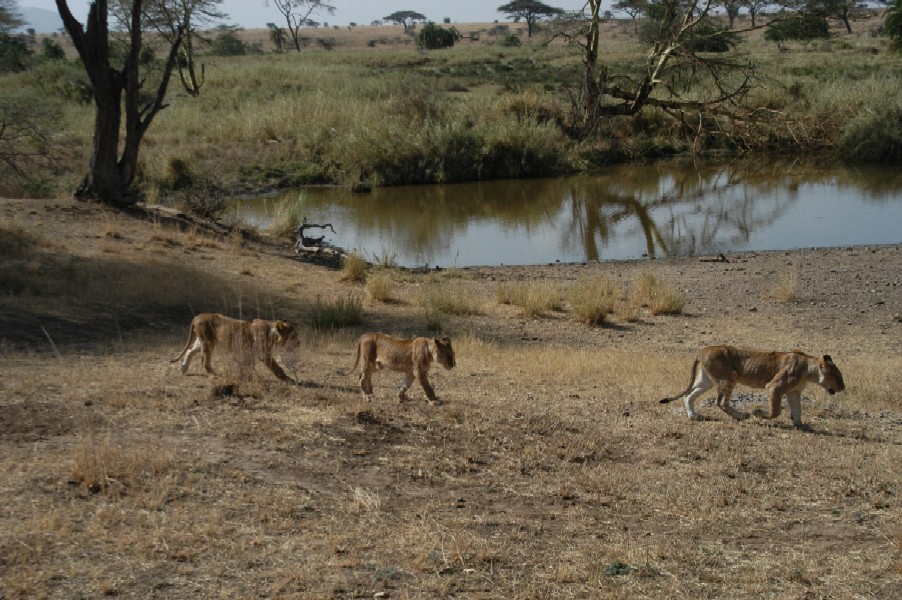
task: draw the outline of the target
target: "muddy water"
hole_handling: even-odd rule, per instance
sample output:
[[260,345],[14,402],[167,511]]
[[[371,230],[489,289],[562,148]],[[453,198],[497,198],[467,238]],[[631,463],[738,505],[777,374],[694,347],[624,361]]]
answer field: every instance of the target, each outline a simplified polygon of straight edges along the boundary
[[[310,223],[331,223],[336,233],[325,230],[327,242],[381,261],[389,257],[401,266],[454,266],[536,264],[708,254],[722,252],[894,243],[902,242],[902,170],[895,168],[855,168],[778,163],[697,164],[686,161],[620,166],[589,176],[377,189],[369,194],[354,194],[344,189],[314,188],[274,197],[234,200],[234,208],[242,221],[265,227],[281,201],[305,194],[304,213]],[[323,234],[311,229],[309,235]]]

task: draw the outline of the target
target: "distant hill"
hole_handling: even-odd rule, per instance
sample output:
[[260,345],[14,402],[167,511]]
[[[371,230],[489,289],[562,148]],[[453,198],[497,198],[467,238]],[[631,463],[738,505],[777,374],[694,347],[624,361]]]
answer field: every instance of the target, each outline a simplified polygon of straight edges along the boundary
[[51,10],[29,7],[22,7],[17,10],[27,24],[18,29],[19,32],[24,32],[29,28],[33,28],[37,34],[58,32],[63,27],[63,23],[57,12]]

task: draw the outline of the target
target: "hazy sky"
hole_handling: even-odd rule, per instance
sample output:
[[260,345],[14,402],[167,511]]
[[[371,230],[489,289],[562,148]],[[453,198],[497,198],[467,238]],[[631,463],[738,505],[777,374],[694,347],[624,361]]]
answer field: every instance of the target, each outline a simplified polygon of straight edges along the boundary
[[[334,16],[320,11],[313,19],[335,25],[345,25],[353,21],[363,26],[399,10],[413,10],[440,24],[446,16],[454,23],[505,21],[507,16],[497,11],[497,7],[505,4],[508,0],[457,0],[451,1],[427,0],[330,0],[336,8]],[[220,8],[230,16],[226,23],[239,25],[246,28],[263,28],[269,21],[284,26],[284,18],[271,3],[267,6],[264,0],[224,0]],[[90,0],[68,0],[74,16],[83,22],[90,4]],[[569,10],[578,10],[585,4],[585,0],[545,0],[546,4]],[[19,6],[41,8],[56,11],[55,0],[19,0]]]

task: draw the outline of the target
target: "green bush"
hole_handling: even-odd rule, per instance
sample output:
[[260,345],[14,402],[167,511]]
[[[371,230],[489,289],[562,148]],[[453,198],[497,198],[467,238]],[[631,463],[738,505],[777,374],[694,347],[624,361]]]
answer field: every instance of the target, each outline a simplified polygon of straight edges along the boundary
[[868,111],[865,117],[853,120],[847,125],[839,142],[838,146],[840,154],[843,158],[856,162],[897,164],[902,162],[902,106],[898,106],[882,111]]
[[830,37],[828,21],[823,16],[807,15],[799,15],[778,21],[767,28],[764,34],[765,40],[780,42],[779,41],[824,39]]
[[56,41],[46,36],[42,41],[42,54],[44,58],[52,60],[61,60],[65,58],[65,53],[62,47]]
[[211,43],[211,53],[220,56],[239,56],[247,54],[247,47],[234,31],[228,30],[219,32]]
[[456,42],[460,40],[462,36],[457,29],[453,27],[447,28],[440,27],[434,23],[430,22],[421,29],[418,38],[418,46],[429,50],[436,49],[441,49],[453,47]]

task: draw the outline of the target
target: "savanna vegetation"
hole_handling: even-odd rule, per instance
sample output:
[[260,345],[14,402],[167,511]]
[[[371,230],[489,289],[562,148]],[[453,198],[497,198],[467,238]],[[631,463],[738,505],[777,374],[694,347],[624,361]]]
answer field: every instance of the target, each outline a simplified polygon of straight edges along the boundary
[[[461,598],[858,598],[893,600],[902,592],[902,509],[898,466],[902,460],[902,406],[898,392],[902,295],[902,247],[841,248],[790,252],[729,254],[730,263],[686,259],[574,265],[410,271],[353,257],[334,269],[301,261],[284,243],[246,232],[217,232],[170,211],[128,213],[96,204],[64,200],[0,200],[0,595],[4,598]],[[712,342],[829,353],[843,372],[847,389],[834,397],[812,385],[803,396],[802,416],[808,430],[794,430],[786,413],[774,421],[734,421],[713,406],[713,392],[699,401],[703,422],[690,422],[680,406],[657,403],[687,386],[694,349]],[[280,382],[246,353],[223,348],[214,355],[215,377],[195,364],[186,376],[170,360],[183,347],[190,318],[202,311],[291,320],[301,332],[301,346],[275,355],[298,386]],[[457,366],[429,371],[441,403],[428,405],[417,386],[406,403],[396,401],[400,375],[383,371],[375,378],[375,400],[364,402],[351,369],[355,338],[367,330],[409,337],[440,331],[453,339]],[[738,389],[733,404],[745,413],[767,405],[761,390]]]
[[[726,38],[726,47],[693,47],[719,60],[755,67],[737,71],[736,77],[749,77],[741,98],[741,117],[692,109],[692,102],[710,100],[711,75],[682,69],[668,74],[668,90],[678,90],[683,104],[652,103],[632,114],[609,114],[585,123],[586,64],[579,38],[552,37],[551,22],[540,21],[540,32],[527,39],[524,25],[458,26],[460,40],[450,49],[422,52],[414,37],[390,26],[301,29],[300,51],[285,52],[284,33],[224,30],[210,36],[212,48],[194,39],[195,82],[189,88],[172,84],[161,109],[145,133],[135,174],[142,192],[151,200],[166,198],[185,205],[197,198],[307,184],[334,184],[363,189],[373,186],[515,177],[535,177],[587,170],[602,164],[687,152],[746,152],[832,154],[851,160],[897,160],[900,56],[890,51],[890,39],[876,35],[880,18],[858,24],[852,36],[834,26],[831,38],[806,41],[767,41],[758,30]],[[84,177],[90,154],[94,114],[90,82],[66,38],[46,38],[68,50],[64,60],[51,50],[26,56],[26,68],[0,73],[0,116],[13,124],[0,135],[3,174],[0,193],[10,196],[65,195],[75,189]],[[600,20],[597,70],[602,68],[612,89],[644,72],[648,45],[630,21]],[[146,34],[148,48],[158,45],[160,51],[140,53],[148,78],[140,93],[151,90],[167,58],[158,33]],[[17,105],[41,106],[29,121],[15,119]]]

